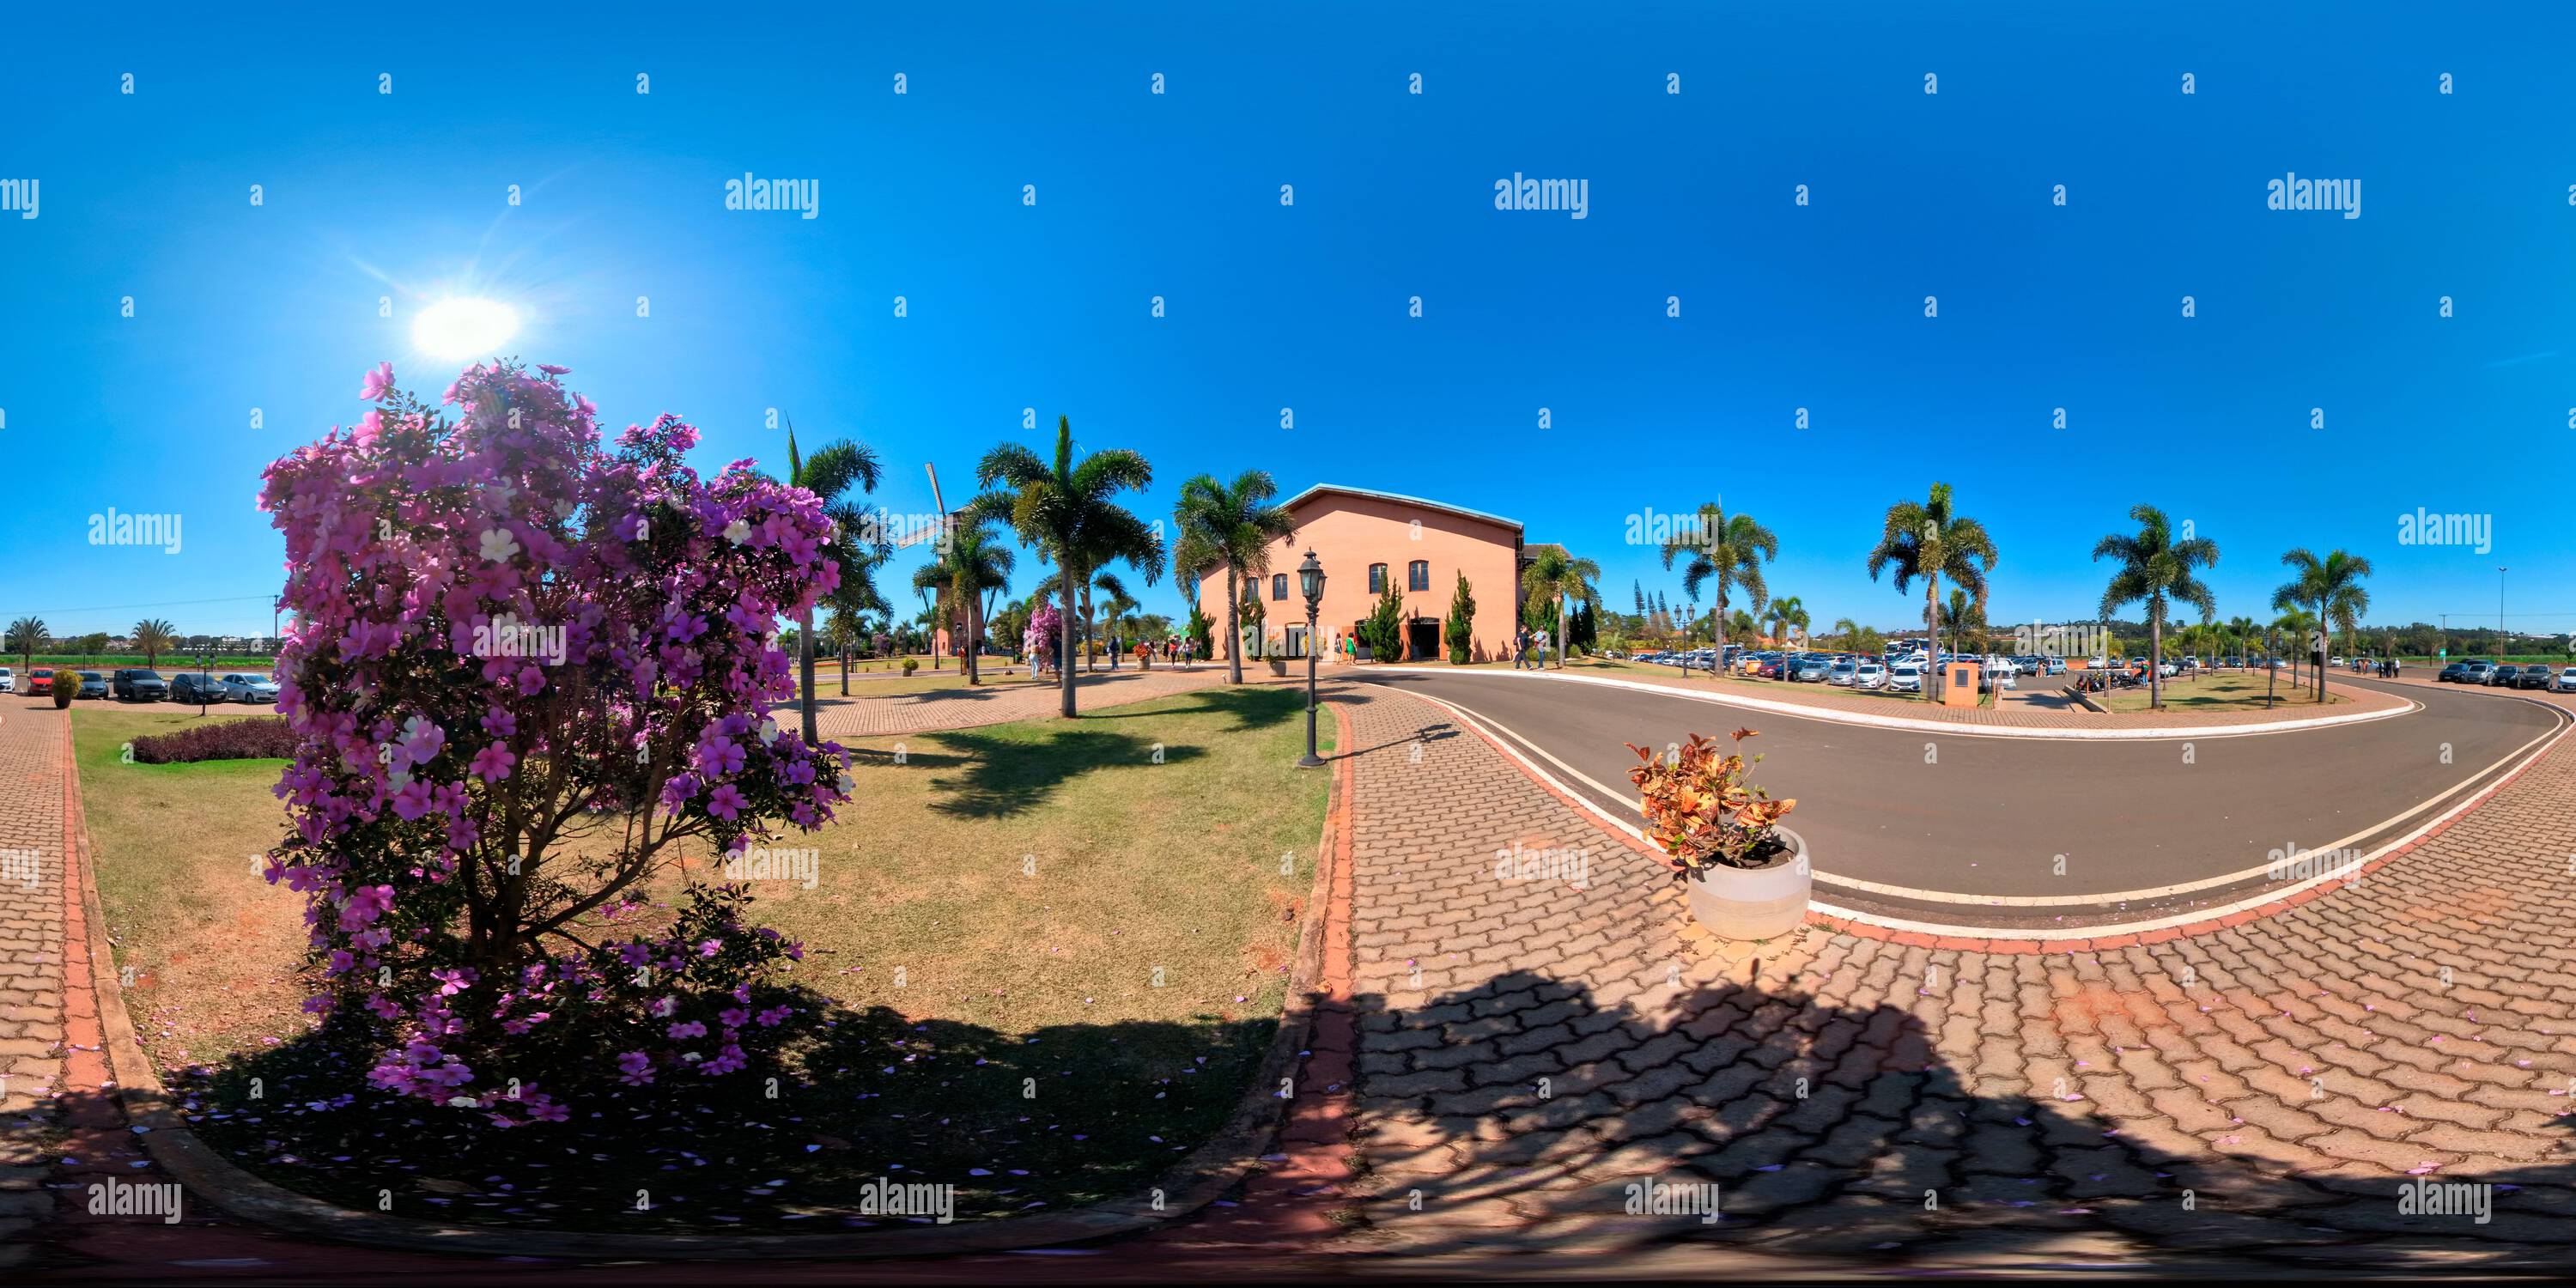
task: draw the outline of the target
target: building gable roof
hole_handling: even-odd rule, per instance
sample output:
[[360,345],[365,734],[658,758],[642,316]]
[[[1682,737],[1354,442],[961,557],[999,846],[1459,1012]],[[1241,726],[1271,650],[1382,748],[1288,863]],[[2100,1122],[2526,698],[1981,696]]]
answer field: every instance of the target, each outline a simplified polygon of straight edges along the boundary
[[1402,494],[1330,484],[1317,484],[1306,489],[1282,504],[1291,509],[1309,500],[1328,494],[1338,494],[1373,499],[1426,508],[1504,527],[1518,534],[1523,526],[1520,522],[1497,515]]

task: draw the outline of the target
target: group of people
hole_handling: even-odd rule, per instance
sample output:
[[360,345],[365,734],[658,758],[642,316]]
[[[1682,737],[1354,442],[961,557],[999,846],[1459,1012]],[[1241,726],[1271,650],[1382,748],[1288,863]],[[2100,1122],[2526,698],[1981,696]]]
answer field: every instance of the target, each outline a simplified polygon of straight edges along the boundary
[[2401,665],[2394,656],[2377,659],[2358,656],[2351,659],[2351,668],[2355,674],[2376,674],[2379,678],[2388,679],[2398,678]]
[[1549,643],[1549,633],[1543,629],[1534,631],[1523,625],[1516,634],[1513,660],[1515,669],[1538,669],[1545,665]]

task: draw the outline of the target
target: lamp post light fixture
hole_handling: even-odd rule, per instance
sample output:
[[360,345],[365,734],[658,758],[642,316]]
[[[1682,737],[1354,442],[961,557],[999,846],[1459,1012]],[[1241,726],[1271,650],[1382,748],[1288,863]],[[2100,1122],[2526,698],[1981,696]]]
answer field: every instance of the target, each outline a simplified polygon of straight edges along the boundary
[[1306,604],[1308,633],[1305,640],[1308,665],[1308,704],[1306,714],[1306,751],[1296,763],[1299,768],[1320,768],[1326,764],[1317,754],[1317,722],[1316,637],[1321,598],[1326,581],[1325,572],[1310,548],[1298,569],[1301,590]]

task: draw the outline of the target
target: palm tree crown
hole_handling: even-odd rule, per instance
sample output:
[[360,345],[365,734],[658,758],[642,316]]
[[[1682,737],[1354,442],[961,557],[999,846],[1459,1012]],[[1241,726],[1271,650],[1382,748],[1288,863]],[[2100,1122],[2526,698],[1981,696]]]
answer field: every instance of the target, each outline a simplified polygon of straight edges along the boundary
[[2106,620],[2125,604],[2139,602],[2146,605],[2150,630],[2150,665],[2151,707],[2161,708],[2160,670],[2162,634],[2168,602],[2177,600],[2195,606],[2205,619],[2215,613],[2214,593],[2194,576],[2195,569],[2213,567],[2219,560],[2219,549],[2209,538],[2193,537],[2178,541],[2167,517],[2153,506],[2141,504],[2131,509],[2130,518],[2141,525],[2136,535],[2113,534],[2103,537],[2092,553],[2096,561],[2111,557],[2120,563],[2103,595],[2099,610]]
[[1601,572],[1594,561],[1574,557],[1559,546],[1538,546],[1529,565],[1523,570],[1521,584],[1525,602],[1539,602],[1545,598],[1553,598],[1557,605],[1557,627],[1553,640],[1557,668],[1562,669],[1564,663],[1567,607],[1572,599],[1596,606],[1600,598],[1596,585]]
[[[1987,601],[1987,574],[2000,562],[1996,547],[1980,521],[1956,513],[1951,485],[1936,481],[1924,502],[1901,501],[1890,507],[1884,519],[1881,541],[1870,553],[1866,567],[1873,581],[1890,568],[1894,569],[1893,587],[1901,594],[1918,577],[1925,582],[1924,619],[1927,633],[1937,638],[1939,631],[1939,584],[1944,577],[1968,591],[1981,612]],[[1926,700],[1936,696],[1941,671],[1936,667],[1923,691]]]
[[1277,490],[1269,473],[1252,469],[1241,474],[1229,486],[1204,473],[1184,482],[1173,514],[1178,537],[1172,556],[1174,578],[1192,593],[1205,573],[1221,565],[1226,570],[1228,610],[1225,620],[1236,633],[1238,646],[1228,648],[1228,683],[1242,682],[1239,593],[1245,578],[1268,572],[1270,544],[1294,532],[1295,522],[1285,507],[1269,504]]
[[1669,570],[1677,558],[1684,558],[1683,585],[1686,595],[1696,601],[1703,585],[1713,581],[1716,588],[1712,612],[1721,626],[1720,651],[1725,646],[1724,630],[1733,623],[1726,612],[1730,588],[1741,587],[1749,596],[1751,607],[1759,614],[1768,604],[1768,592],[1761,568],[1763,562],[1777,557],[1778,542],[1772,533],[1745,513],[1725,514],[1722,504],[1713,502],[1700,506],[1695,523],[1663,544],[1660,551],[1663,567]]
[[[838,564],[842,582],[832,597],[833,605],[853,611],[890,612],[873,587],[873,571],[890,553],[880,541],[872,552],[859,538],[874,525],[864,523],[864,516],[841,496],[854,485],[871,493],[880,480],[881,466],[873,450],[845,439],[830,443],[809,457],[800,455],[791,422],[788,426],[789,485],[806,489],[817,497],[836,527],[825,556]],[[801,733],[809,745],[818,742],[814,686],[814,610],[809,606],[797,614]]]
[[1061,713],[1068,718],[1077,714],[1071,665],[1074,647],[1072,609],[1092,573],[1112,562],[1128,562],[1143,570],[1148,586],[1157,580],[1166,553],[1161,535],[1115,502],[1118,492],[1149,488],[1152,468],[1142,455],[1126,449],[1106,449],[1076,460],[1067,417],[1062,417],[1052,463],[1024,445],[1007,443],[994,447],[978,465],[977,482],[988,490],[970,503],[969,512],[1002,520],[1057,567],[1065,612],[1062,636]]
[[[2361,617],[2369,611],[2370,595],[2359,583],[2374,571],[2367,559],[2338,549],[2321,559],[2302,547],[2284,553],[2280,562],[2294,570],[2294,578],[2277,589],[2271,603],[2277,609],[2314,607],[2311,630],[2339,627],[2349,635],[2354,632]],[[2317,685],[2317,702],[2326,700],[2322,672]]]

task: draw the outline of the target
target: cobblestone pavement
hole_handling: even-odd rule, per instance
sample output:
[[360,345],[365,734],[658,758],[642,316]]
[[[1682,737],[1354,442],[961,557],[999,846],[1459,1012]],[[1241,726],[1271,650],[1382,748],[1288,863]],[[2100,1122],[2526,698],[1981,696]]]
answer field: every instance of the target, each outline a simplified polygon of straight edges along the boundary
[[[971,687],[961,686],[894,695],[864,696],[857,689],[846,699],[827,689],[817,703],[817,729],[825,738],[850,738],[980,726],[1056,716],[1060,710],[1061,691],[1053,680],[1035,684],[1023,675]],[[1077,676],[1077,709],[1084,711],[1174,695],[1226,682],[1224,665],[1201,663],[1187,671],[1158,664],[1146,672],[1130,667]],[[1246,670],[1246,683],[1270,679],[1265,670]],[[793,702],[778,707],[783,716],[795,712]]]
[[49,709],[12,700],[0,714],[0,855],[9,861],[0,865],[0,1267],[16,1264],[27,1252],[19,1238],[51,1205],[41,1187],[60,1128],[57,1094],[65,1074],[64,953],[62,717]]
[[[2576,1100],[2576,753],[2559,749],[2482,807],[2363,884],[2238,927],[2110,951],[2008,956],[1838,935],[1819,925],[1763,946],[1723,945],[1698,931],[1658,861],[1525,777],[1490,744],[1418,700],[1371,685],[1344,689],[1355,745],[1353,975],[1359,1021],[1354,1248],[1443,1258],[1501,1250],[1647,1248],[1729,1259],[1768,1254],[1810,1261],[2240,1257],[2385,1267],[2412,1257],[2453,1269],[2564,1259],[2576,1233],[2570,1130]],[[2401,1214],[2399,1192],[2416,1181],[2493,1184],[2491,1217]],[[1627,1215],[1632,1185],[1717,1182],[1723,1217]],[[1498,877],[1498,852],[1537,870]]]

